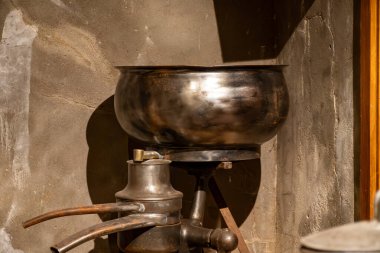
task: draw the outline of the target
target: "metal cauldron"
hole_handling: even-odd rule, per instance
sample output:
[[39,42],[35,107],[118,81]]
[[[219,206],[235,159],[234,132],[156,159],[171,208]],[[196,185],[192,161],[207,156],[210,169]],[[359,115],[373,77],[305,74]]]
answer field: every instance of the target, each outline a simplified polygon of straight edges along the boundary
[[121,125],[128,134],[144,142],[172,147],[249,147],[258,145],[272,138],[284,122],[287,116],[289,99],[285,82],[282,72],[282,66],[229,66],[207,67],[176,66],[154,67],[119,67],[122,74],[115,93],[115,108],[117,117]]

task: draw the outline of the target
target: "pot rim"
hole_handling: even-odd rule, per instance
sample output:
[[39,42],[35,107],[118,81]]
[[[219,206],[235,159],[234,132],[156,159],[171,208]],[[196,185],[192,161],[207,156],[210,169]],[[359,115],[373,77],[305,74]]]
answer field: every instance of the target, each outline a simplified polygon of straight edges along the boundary
[[122,72],[137,71],[174,71],[172,72],[179,71],[188,71],[186,70],[193,71],[206,72],[221,71],[225,71],[248,70],[281,70],[289,65],[216,65],[212,66],[192,65],[159,65],[153,66],[155,65],[141,66],[133,66],[128,65],[124,66],[114,66]]

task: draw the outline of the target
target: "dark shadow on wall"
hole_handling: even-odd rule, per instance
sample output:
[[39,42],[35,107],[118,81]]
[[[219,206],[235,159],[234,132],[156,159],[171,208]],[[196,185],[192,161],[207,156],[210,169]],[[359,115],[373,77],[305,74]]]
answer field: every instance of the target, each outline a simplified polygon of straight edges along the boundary
[[256,0],[242,0],[238,1],[220,0],[214,0],[214,5],[216,17],[223,60],[225,62],[247,61],[252,60],[269,59],[277,57],[295,29],[315,0],[272,0],[268,1]]
[[254,207],[259,190],[261,179],[261,164],[259,158],[254,160],[241,162],[237,162],[231,170],[220,170],[216,171],[215,178],[228,205],[239,227],[244,222],[254,209]]
[[274,11],[276,19],[275,20],[275,35],[276,33],[275,45],[276,57],[278,56],[298,25],[304,18],[307,12],[315,1],[316,0],[274,0]]
[[[111,96],[98,106],[90,117],[87,127],[86,135],[89,148],[87,163],[87,179],[88,189],[93,204],[115,202],[114,194],[118,191],[124,188],[127,182],[127,168],[126,161],[134,148],[145,148],[145,144],[127,136],[117,121],[114,109],[114,97]],[[253,160],[234,164],[233,170],[217,170],[215,173],[216,180],[238,224],[241,225],[246,219],[253,209],[260,184],[261,170],[260,160]],[[191,206],[195,181],[193,176],[189,176],[185,170],[175,168],[171,168],[171,180],[174,187],[178,190],[184,192],[183,207],[182,212],[184,217],[188,217]],[[217,208],[211,196],[208,196],[207,207],[205,218],[205,226],[210,228],[224,225]],[[88,253],[117,253],[121,252],[117,248],[116,235],[114,234],[109,236],[109,240],[100,238],[96,239],[94,249]],[[99,215],[103,221],[116,218],[116,215]]]
[[[114,97],[111,96],[98,106],[90,117],[87,127],[86,134],[89,149],[87,161],[87,182],[90,196],[93,203],[95,204],[115,202],[115,193],[124,188],[127,182],[127,167],[126,162],[128,159],[128,139],[127,135],[122,129],[117,121],[114,109]],[[106,239],[99,238],[95,240],[95,247],[88,253],[119,253],[116,241],[116,234],[112,234]],[[103,221],[116,218],[116,214],[105,214],[99,216]]]

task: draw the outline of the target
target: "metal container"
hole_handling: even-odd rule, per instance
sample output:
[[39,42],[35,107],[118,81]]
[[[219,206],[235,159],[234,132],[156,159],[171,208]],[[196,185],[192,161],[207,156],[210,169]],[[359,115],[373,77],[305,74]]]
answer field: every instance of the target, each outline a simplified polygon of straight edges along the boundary
[[374,209],[374,218],[370,221],[362,221],[343,225],[336,227],[330,228],[326,230],[313,233],[302,238],[301,239],[302,253],[311,253],[315,252],[324,253],[332,252],[339,253],[380,253],[380,191],[377,191],[375,198]]
[[208,67],[175,66],[155,67],[143,67],[119,67],[121,75],[115,94],[115,108],[117,117],[121,125],[128,134],[146,143],[172,147],[222,147],[226,148],[255,146],[268,140],[274,136],[287,117],[289,100],[286,86],[282,71],[282,66],[230,66]]
[[[180,232],[181,228],[180,217],[180,211],[182,207],[182,200],[183,194],[173,188],[170,182],[170,173],[169,166],[170,160],[155,159],[141,162],[128,161],[128,183],[125,189],[116,193],[116,197],[117,201],[122,203],[129,202],[136,202],[144,205],[144,215],[149,216],[165,215],[167,223],[159,226],[146,227],[129,231],[122,231],[118,233],[118,245],[120,250],[127,253],[139,253],[143,252],[150,253],[163,253],[178,252],[180,245]],[[130,214],[123,212],[119,212],[119,217]]]

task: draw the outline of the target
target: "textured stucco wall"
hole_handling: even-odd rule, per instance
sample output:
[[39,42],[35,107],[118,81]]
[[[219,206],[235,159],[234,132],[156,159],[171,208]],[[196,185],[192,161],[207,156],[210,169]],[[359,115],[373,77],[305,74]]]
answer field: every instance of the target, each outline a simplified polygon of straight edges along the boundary
[[[118,65],[209,65],[222,64],[218,33],[212,1],[158,1],[154,0],[70,1],[57,0],[11,1],[2,0],[0,4],[0,23],[2,38],[0,46],[0,137],[1,149],[0,155],[2,200],[0,204],[0,252],[40,252],[49,252],[48,247],[76,231],[112,217],[92,215],[64,218],[47,222],[26,230],[22,229],[21,222],[26,219],[53,209],[96,203],[114,202],[113,194],[125,186],[128,138],[118,125],[113,110],[113,95],[119,72],[112,67]],[[222,186],[228,202],[241,227],[248,244],[259,252],[269,252],[274,249],[275,231],[275,158],[275,139],[262,148],[264,160],[243,164],[228,172],[218,172],[217,179]],[[105,238],[89,242],[72,251],[97,253],[114,252],[115,237],[108,242]],[[188,210],[193,188],[192,180],[178,171],[172,182],[185,193],[184,205]],[[209,224],[220,224],[220,218],[211,199],[208,209]],[[258,190],[262,195],[257,197]],[[255,214],[252,208],[255,203]]]
[[[114,65],[214,65],[223,63],[213,1],[151,0],[74,1],[64,0],[1,0],[0,5],[0,25],[1,29],[0,56],[0,188],[2,195],[0,205],[0,253],[49,252],[48,247],[76,231],[112,217],[91,215],[65,218],[47,222],[26,230],[21,228],[21,221],[46,211],[66,207],[114,201],[113,193],[124,187],[126,180],[126,167],[128,139],[115,120],[112,97],[118,77]],[[315,18],[302,21],[278,60],[289,65],[286,75],[292,100],[290,117],[280,135],[262,146],[262,159],[238,165],[232,171],[217,171],[217,179],[249,246],[257,253],[271,253],[278,249],[293,247],[299,235],[318,228],[350,220],[352,213],[342,211],[345,205],[352,209],[351,189],[347,186],[351,179],[352,111],[350,105],[352,93],[345,87],[351,85],[351,65],[343,69],[340,64],[350,64],[350,45],[346,39],[351,36],[352,10],[342,2],[317,1],[308,15],[323,13],[323,20]],[[114,253],[115,237],[109,239],[101,238],[85,244],[71,252]],[[194,183],[182,172],[178,171],[173,178],[173,184],[185,193],[184,214],[189,207]],[[207,216],[210,226],[222,223],[211,199]],[[333,42],[333,50],[321,54],[318,45]],[[300,86],[309,94],[315,90],[320,94],[314,99],[303,96]],[[313,183],[318,189],[307,194],[303,190],[309,188],[309,179],[314,179]],[[305,210],[309,210],[314,224],[303,220]],[[246,62],[252,64],[275,63],[276,60]],[[325,105],[324,116],[320,114],[320,104]],[[319,192],[317,200],[313,199],[312,192]],[[318,68],[311,69],[315,57]],[[331,12],[336,12],[336,18],[331,18]],[[304,21],[310,25],[307,32]],[[289,193],[293,202],[287,202]]]
[[354,216],[354,192],[353,111],[353,1],[316,0],[289,40],[278,59],[278,63],[290,65],[285,69],[285,74],[291,99],[289,117],[284,127],[277,136],[278,145],[277,162],[278,166],[277,179],[277,225],[277,252],[288,253],[296,252],[299,237],[321,229],[352,221]]

